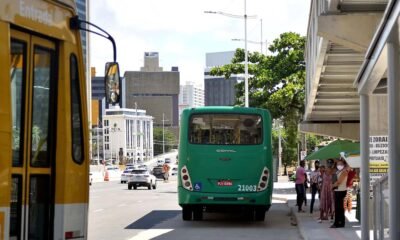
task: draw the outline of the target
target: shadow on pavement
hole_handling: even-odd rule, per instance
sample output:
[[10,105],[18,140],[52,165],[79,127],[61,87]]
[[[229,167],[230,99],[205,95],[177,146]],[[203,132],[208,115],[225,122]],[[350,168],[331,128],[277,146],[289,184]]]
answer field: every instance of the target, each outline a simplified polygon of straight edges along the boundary
[[148,214],[139,219],[126,227],[124,228],[127,229],[149,229],[156,225],[169,219],[171,219],[175,217],[180,214],[181,214],[181,211],[177,210],[153,210]]

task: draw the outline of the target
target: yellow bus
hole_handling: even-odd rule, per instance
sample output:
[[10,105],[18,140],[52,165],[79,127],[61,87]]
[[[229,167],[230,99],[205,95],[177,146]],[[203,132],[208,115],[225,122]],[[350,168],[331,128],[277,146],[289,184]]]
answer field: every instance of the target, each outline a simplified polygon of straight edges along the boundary
[[87,239],[87,231],[89,185],[88,181],[89,163],[89,136],[85,84],[85,73],[79,29],[71,27],[71,19],[77,16],[74,0],[0,0],[0,184],[0,240],[11,239]]

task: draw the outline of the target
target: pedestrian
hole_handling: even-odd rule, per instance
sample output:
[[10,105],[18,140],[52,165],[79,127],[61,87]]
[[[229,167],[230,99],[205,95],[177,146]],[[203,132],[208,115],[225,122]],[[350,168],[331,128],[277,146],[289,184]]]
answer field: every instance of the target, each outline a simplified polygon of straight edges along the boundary
[[[314,171],[311,172],[310,177],[310,187],[311,197],[310,214],[314,213],[313,212],[313,211],[315,200],[315,196],[317,192],[319,193],[318,179],[319,179],[320,174],[319,165],[320,163],[317,159],[314,163],[315,169],[314,167]],[[319,195],[320,197],[320,194]]]
[[309,187],[308,182],[309,184],[307,173],[304,174],[305,178],[304,185],[305,190],[304,197],[304,206],[307,206],[307,194],[306,196],[307,190]]
[[304,184],[305,180],[305,175],[306,173],[304,168],[305,164],[305,162],[303,159],[301,162],[300,160],[300,165],[297,169],[296,172],[296,176],[295,187],[297,195],[297,199],[298,212],[304,212],[304,210],[302,208],[303,203],[305,199],[305,188]]
[[164,175],[164,181],[168,182],[169,178],[169,174],[170,166],[166,163],[164,163],[163,166],[162,171]]
[[337,173],[336,171],[337,180],[332,185],[332,189],[334,190],[335,194],[335,220],[333,224],[332,223],[331,228],[340,228],[345,226],[344,202],[344,199],[347,193],[347,188],[348,166],[346,161],[342,158],[340,158],[337,162]]
[[333,174],[332,168],[334,161],[333,159],[328,159],[327,162],[327,168],[323,167],[323,169],[321,166],[321,173],[322,183],[321,187],[320,210],[320,217],[317,221],[321,223],[324,220],[328,220],[329,216],[333,218],[333,201],[332,180],[332,172]]

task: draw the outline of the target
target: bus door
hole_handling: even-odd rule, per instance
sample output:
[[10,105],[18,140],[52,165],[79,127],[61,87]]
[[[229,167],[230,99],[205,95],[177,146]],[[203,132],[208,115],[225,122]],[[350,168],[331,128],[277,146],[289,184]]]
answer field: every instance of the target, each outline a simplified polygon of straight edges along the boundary
[[12,169],[10,215],[10,239],[51,239],[53,232],[54,198],[54,175],[55,137],[56,117],[55,112],[56,66],[56,46],[54,42],[23,32],[11,30],[10,53],[11,67],[10,72],[11,86],[12,132]]

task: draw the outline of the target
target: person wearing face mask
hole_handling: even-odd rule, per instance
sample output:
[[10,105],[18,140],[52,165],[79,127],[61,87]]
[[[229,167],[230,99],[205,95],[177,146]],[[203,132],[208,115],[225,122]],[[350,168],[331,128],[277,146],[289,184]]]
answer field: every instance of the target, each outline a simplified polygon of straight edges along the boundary
[[340,228],[345,226],[344,202],[344,199],[346,195],[347,191],[347,180],[348,174],[347,165],[346,161],[342,158],[340,158],[337,162],[336,166],[337,168],[337,173],[336,171],[337,179],[332,185],[332,189],[334,190],[335,198],[335,220],[333,224],[332,223],[331,228]]

